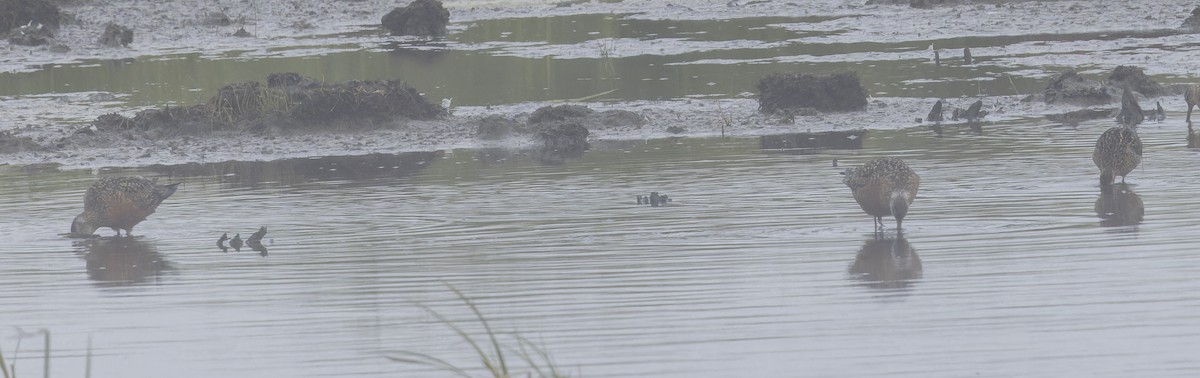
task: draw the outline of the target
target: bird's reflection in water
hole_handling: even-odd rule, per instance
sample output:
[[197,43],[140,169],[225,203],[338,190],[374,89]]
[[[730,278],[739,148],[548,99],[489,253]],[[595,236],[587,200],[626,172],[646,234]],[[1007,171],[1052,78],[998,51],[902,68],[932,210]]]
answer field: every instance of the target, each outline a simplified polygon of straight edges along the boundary
[[86,268],[89,278],[97,281],[103,286],[114,286],[134,284],[157,279],[162,272],[171,269],[167,263],[157,251],[154,245],[136,237],[109,237],[84,240],[76,242],[79,252],[86,261]]
[[256,239],[252,239],[245,244],[249,247],[254,251],[259,252],[260,256],[264,257],[268,256],[268,252],[265,246],[261,242],[261,241]]
[[1188,132],[1187,139],[1187,148],[1200,148],[1200,135],[1193,132],[1193,127],[1192,122],[1187,122],[1187,128]]
[[1144,205],[1141,197],[1125,184],[1118,183],[1113,185],[1110,190],[1102,191],[1093,208],[1101,220],[1101,225],[1105,227],[1127,226],[1140,224],[1144,218]]
[[906,288],[922,277],[922,265],[918,255],[909,242],[902,235],[894,238],[875,238],[866,241],[849,268],[850,278],[864,282],[867,287],[883,289]]

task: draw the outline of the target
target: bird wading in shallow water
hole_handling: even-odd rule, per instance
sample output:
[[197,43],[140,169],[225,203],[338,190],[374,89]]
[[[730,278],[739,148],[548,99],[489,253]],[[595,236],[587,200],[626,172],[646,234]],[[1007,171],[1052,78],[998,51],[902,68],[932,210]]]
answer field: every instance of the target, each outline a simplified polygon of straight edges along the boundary
[[1136,168],[1140,162],[1143,150],[1142,143],[1136,132],[1136,124],[1109,128],[1097,140],[1093,153],[1093,162],[1100,170],[1100,183],[1102,191],[1110,190],[1116,176],[1121,176],[1124,184],[1127,174]]
[[901,232],[902,221],[915,198],[921,178],[900,159],[892,157],[885,157],[869,161],[861,167],[847,169],[843,174],[843,181],[851,190],[856,201],[865,212],[874,217],[876,232],[881,232],[884,228],[882,217],[891,215],[897,220],[897,233]]
[[1191,123],[1190,118],[1192,111],[1193,107],[1200,105],[1200,84],[1194,84],[1186,87],[1184,94],[1184,98],[1186,103],[1188,107],[1186,122]]
[[71,228],[71,234],[75,236],[91,236],[98,228],[107,227],[113,229],[120,237],[122,229],[128,237],[133,227],[154,213],[159,204],[175,192],[179,183],[164,185],[158,185],[155,180],[137,176],[121,176],[119,177],[105,177],[98,180],[86,191],[84,201],[84,211],[74,218]]

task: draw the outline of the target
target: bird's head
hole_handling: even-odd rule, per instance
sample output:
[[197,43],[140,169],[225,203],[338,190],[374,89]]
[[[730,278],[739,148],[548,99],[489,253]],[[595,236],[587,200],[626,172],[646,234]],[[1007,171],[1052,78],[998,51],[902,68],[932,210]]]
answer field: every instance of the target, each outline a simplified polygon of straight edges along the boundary
[[86,214],[79,214],[74,219],[71,226],[71,236],[76,237],[88,237],[93,235],[98,228],[90,222]]

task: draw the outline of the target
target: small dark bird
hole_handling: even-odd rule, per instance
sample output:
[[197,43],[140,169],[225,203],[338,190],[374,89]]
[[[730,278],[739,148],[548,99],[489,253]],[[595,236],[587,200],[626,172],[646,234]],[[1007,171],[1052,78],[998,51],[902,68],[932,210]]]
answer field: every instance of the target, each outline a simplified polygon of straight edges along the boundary
[[944,120],[943,111],[943,102],[939,99],[934,105],[931,110],[926,119],[927,121],[934,122],[940,122]]
[[266,257],[268,254],[266,247],[258,240],[248,240],[246,244],[249,247],[254,251],[260,252],[260,256]]
[[1143,122],[1146,118],[1145,113],[1141,108],[1135,96],[1130,88],[1126,87],[1123,91],[1121,108],[1117,116],[1117,120],[1124,125],[1135,125]]
[[1114,182],[1115,176],[1121,176],[1124,184],[1127,174],[1134,170],[1140,162],[1143,151],[1142,143],[1136,131],[1136,123],[1109,128],[1097,139],[1092,156],[1094,164],[1100,169],[1100,183],[1102,191],[1107,191]]
[[260,241],[266,235],[267,231],[266,226],[261,226],[259,230],[254,233],[247,238],[246,241],[251,243]]
[[240,252],[240,248],[243,246],[243,241],[240,237],[240,233],[236,234],[235,233],[235,237],[230,241],[230,244],[235,250]]
[[900,159],[892,157],[885,157],[869,161],[861,167],[847,169],[844,173],[843,183],[850,188],[856,201],[864,211],[875,218],[875,230],[880,233],[884,227],[882,216],[893,216],[897,222],[897,233],[901,232],[901,224],[918,190],[920,177]]
[[120,237],[122,229],[128,237],[133,227],[154,213],[159,204],[175,192],[179,183],[164,185],[156,185],[157,179],[149,179],[139,176],[122,176],[118,177],[105,177],[98,180],[85,192],[84,211],[74,218],[71,228],[71,234],[78,236],[92,236],[98,228],[107,227],[113,229]]
[[224,241],[229,240],[227,233],[223,233],[223,234],[218,240],[216,244],[220,249],[225,250],[229,248],[224,245]]
[[983,103],[982,100],[977,100],[964,112],[960,116],[967,119],[968,122],[975,122],[987,115],[987,112],[982,110]]

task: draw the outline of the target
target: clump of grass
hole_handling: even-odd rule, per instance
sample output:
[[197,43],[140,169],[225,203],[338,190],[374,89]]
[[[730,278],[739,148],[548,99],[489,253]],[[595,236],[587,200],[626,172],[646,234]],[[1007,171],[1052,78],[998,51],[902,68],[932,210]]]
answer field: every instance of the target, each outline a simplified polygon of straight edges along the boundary
[[615,53],[617,41],[614,37],[595,40],[600,57],[600,67],[602,74],[608,77],[615,76],[616,73],[613,54]]
[[721,130],[721,136],[725,138],[727,127],[732,132],[733,122],[733,113],[724,109],[720,102],[717,102],[719,116],[721,123],[720,122]]
[[[440,313],[425,305],[416,304],[451,329],[471,346],[485,368],[493,377],[500,378],[512,377],[508,362],[503,351],[508,350],[521,358],[538,377],[558,378],[567,376],[560,371],[547,351],[526,338],[514,332],[509,335],[516,341],[516,349],[510,346],[502,346],[495,332],[474,302],[454,287],[447,285],[471,310],[486,332],[489,346],[485,348],[461,327]],[[449,371],[463,377],[472,377],[465,369],[428,354],[408,351],[400,351],[386,357],[392,361],[424,365]]]
[[26,332],[18,328],[17,330],[18,336],[16,346],[13,353],[13,361],[10,363],[6,362],[1,349],[0,352],[0,373],[2,373],[4,378],[15,378],[17,373],[16,366],[17,355],[19,354],[21,342],[25,336],[35,336],[40,333],[44,338],[43,361],[43,372],[44,377],[50,377],[51,337],[49,330],[45,329],[41,329],[35,332]]
[[241,121],[257,119],[271,114],[287,114],[296,105],[286,90],[266,87],[257,82],[247,82],[224,86],[215,97],[211,99],[209,105],[212,112],[210,118],[231,125]]

